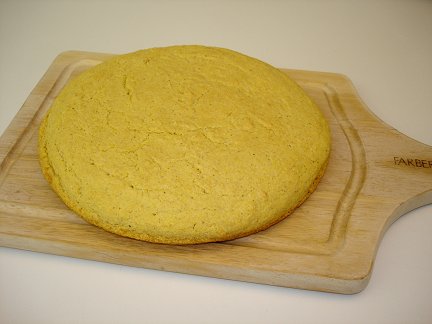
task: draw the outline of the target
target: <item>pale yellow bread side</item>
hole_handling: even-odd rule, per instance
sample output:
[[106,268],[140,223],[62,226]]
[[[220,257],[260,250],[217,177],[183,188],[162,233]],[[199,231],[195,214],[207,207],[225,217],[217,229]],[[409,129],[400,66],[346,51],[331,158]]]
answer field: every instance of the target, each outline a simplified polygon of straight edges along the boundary
[[200,46],[174,46],[140,51],[115,57],[83,73],[68,83],[57,98],[41,125],[39,136],[40,163],[45,177],[62,200],[73,210],[89,222],[114,233],[151,242],[174,244],[191,244],[227,240],[251,234],[268,227],[284,218],[304,201],[315,188],[325,169],[330,151],[330,135],[328,125],[317,107],[298,85],[280,71],[260,61],[226,49]]

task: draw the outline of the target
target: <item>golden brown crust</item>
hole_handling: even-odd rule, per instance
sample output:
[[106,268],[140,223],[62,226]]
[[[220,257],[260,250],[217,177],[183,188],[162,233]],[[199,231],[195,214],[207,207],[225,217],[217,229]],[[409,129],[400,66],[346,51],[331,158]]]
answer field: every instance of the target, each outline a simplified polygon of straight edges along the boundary
[[[57,102],[56,111],[57,115],[54,117],[54,121],[49,121],[50,113],[46,116],[41,125],[39,135],[39,146],[40,162],[43,174],[54,190],[58,194],[65,204],[83,218],[90,223],[100,227],[110,232],[137,239],[156,243],[175,244],[195,244],[209,242],[224,241],[246,236],[263,230],[279,222],[290,214],[307,199],[307,198],[315,189],[324,173],[328,160],[328,148],[324,146],[321,148],[323,152],[313,156],[321,157],[325,156],[325,161],[313,161],[319,163],[320,167],[319,172],[313,171],[313,174],[317,174],[312,182],[306,189],[300,188],[300,192],[305,192],[299,198],[295,198],[295,204],[287,203],[288,208],[284,207],[283,196],[277,211],[275,207],[267,210],[267,206],[262,204],[267,200],[259,197],[255,194],[251,196],[251,205],[245,205],[245,213],[255,213],[252,218],[246,215],[244,219],[239,219],[239,224],[234,224],[237,226],[235,230],[231,230],[229,227],[232,222],[230,218],[232,215],[228,214],[224,216],[219,220],[222,228],[206,232],[205,222],[201,228],[199,233],[194,232],[183,235],[181,232],[181,225],[176,233],[172,228],[170,232],[164,232],[164,227],[171,226],[176,227],[176,222],[184,221],[171,212],[171,218],[167,220],[160,218],[158,219],[165,222],[160,229],[160,234],[158,234],[158,229],[154,229],[155,225],[148,225],[152,228],[152,232],[146,232],[145,225],[140,224],[136,227],[130,225],[126,226],[122,219],[118,217],[111,219],[106,219],[106,217],[81,202],[81,196],[77,195],[73,192],[71,193],[71,186],[68,182],[70,178],[61,168],[66,168],[67,170],[74,169],[73,172],[80,172],[73,164],[65,165],[70,162],[62,155],[67,153],[64,148],[53,145],[52,142],[59,138],[53,137],[59,129],[63,129],[56,123],[56,128],[52,126],[49,136],[47,136],[47,126],[49,123],[58,122],[60,116],[58,112],[61,105],[64,104],[64,98],[61,98],[62,101]],[[270,138],[277,128],[273,129],[274,124],[269,127],[263,119],[257,119],[258,124],[264,135]],[[267,66],[263,66],[259,63],[253,62],[258,67],[262,68],[265,73],[267,70],[271,77],[275,76],[277,80],[281,79],[278,73]],[[210,133],[202,133],[206,141],[210,141],[213,146],[219,144],[213,141],[218,135],[216,130],[213,134],[210,127]],[[133,96],[130,92],[127,78],[125,78],[123,84],[124,90],[127,90],[129,100],[134,100]],[[250,120],[246,119],[245,120],[239,127],[250,127]],[[270,199],[281,199],[274,194],[279,192],[275,189],[270,195]],[[314,104],[309,103],[304,95],[300,94],[300,100],[306,100],[306,106]],[[165,136],[166,131],[157,132],[151,131],[158,136]],[[254,206],[256,197],[262,199],[259,203],[258,207]],[[68,92],[76,91],[76,82]],[[295,92],[299,91],[298,87],[290,82]],[[295,169],[298,172],[302,171],[299,163]],[[189,222],[187,226],[193,225],[195,229],[195,224],[189,220],[185,220]],[[250,225],[250,223],[245,223],[250,219],[250,222],[256,222],[256,225]],[[128,190],[129,186],[134,189],[134,184],[130,183],[126,189]],[[56,160],[51,157],[54,152],[56,155]],[[56,174],[56,169],[64,173],[60,174]],[[214,224],[219,219],[213,220],[209,223]],[[226,172],[221,175],[228,175],[234,173]],[[69,144],[63,146],[67,148],[75,143]],[[287,152],[279,151],[285,157]],[[243,57],[240,57],[238,62],[242,63]],[[254,173],[248,172],[249,176],[253,177]],[[284,148],[278,142],[277,147]],[[267,196],[267,192],[263,190],[263,195]],[[111,203],[111,201],[105,199],[105,203]],[[279,210],[283,208],[284,212],[280,214]],[[176,176],[176,173],[171,173],[171,177]],[[242,202],[237,196],[237,203]],[[206,171],[197,168],[198,172]],[[279,188],[279,184],[276,183],[273,185]],[[319,134],[315,134],[315,138],[319,138]],[[143,215],[139,221],[143,218],[145,223],[145,217]],[[290,177],[286,175],[286,170],[283,177]],[[235,88],[233,88],[233,95],[235,95]],[[312,172],[307,169],[305,173]],[[233,190],[233,185],[228,189]],[[229,51],[227,55],[233,55]],[[287,201],[291,198],[287,195]],[[216,213],[214,217],[220,217]],[[320,124],[322,128],[322,121],[319,121]],[[56,168],[51,165],[55,163]],[[285,82],[284,77],[281,82]],[[263,147],[267,144],[263,142]],[[204,192],[206,187],[202,187]],[[81,192],[81,187],[77,189]],[[255,186],[258,190],[262,189]],[[219,226],[218,222],[215,227]],[[234,122],[238,122],[237,118]],[[329,147],[330,143],[326,143]],[[257,213],[255,209],[259,209]],[[94,169],[95,173],[98,170]],[[222,55],[226,54],[224,51]],[[65,183],[67,187],[65,190]],[[322,134],[327,136],[328,134]],[[287,180],[284,178],[281,180]],[[246,181],[246,185],[249,183]],[[217,196],[215,199],[219,199]]]

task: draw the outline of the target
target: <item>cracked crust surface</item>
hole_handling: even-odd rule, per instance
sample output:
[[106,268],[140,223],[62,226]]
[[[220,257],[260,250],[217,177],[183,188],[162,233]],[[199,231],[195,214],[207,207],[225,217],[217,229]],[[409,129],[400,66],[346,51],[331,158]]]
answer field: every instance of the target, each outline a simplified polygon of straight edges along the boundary
[[83,73],[68,83],[57,98],[41,125],[39,135],[39,151],[42,170],[47,180],[66,205],[89,222],[111,232],[145,241],[172,244],[188,244],[220,241],[241,237],[264,229],[284,218],[303,202],[315,188],[324,172],[330,149],[330,135],[328,125],[319,110],[299,86],[280,71],[260,61],[229,50],[202,46],[177,46],[145,50],[115,57]]

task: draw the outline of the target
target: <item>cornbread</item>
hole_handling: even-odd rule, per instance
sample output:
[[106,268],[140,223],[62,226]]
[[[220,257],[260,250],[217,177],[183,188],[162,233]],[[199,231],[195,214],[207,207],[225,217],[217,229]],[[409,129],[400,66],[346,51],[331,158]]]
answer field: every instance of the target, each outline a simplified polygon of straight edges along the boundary
[[44,175],[54,190],[68,206],[87,221],[110,232],[144,241],[173,244],[190,244],[228,240],[248,235],[267,228],[284,218],[300,205],[315,188],[324,171],[330,151],[330,135],[328,126],[319,109],[295,82],[284,73],[266,63],[227,49],[199,46],[174,46],[144,50],[114,57],[84,72],[69,82],[55,100],[40,126],[39,139],[40,164]]

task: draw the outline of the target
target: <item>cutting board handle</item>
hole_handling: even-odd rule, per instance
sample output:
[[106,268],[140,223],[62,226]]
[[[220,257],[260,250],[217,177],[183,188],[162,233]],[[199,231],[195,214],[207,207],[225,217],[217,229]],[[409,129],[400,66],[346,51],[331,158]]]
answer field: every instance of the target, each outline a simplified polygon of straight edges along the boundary
[[[400,175],[396,178],[396,182],[401,189],[412,196],[398,207],[397,211],[400,216],[416,208],[432,203],[432,147],[416,141],[406,136],[399,133],[398,137],[400,145],[394,147],[399,149],[399,154],[393,153],[393,167]],[[395,151],[394,148],[389,147],[387,150]],[[404,141],[399,140],[401,137],[405,137]]]
[[[379,210],[384,219],[384,223],[388,226],[401,216],[416,208],[432,203],[432,146],[421,143],[405,135],[388,125],[372,112],[362,100],[358,94],[352,82],[347,77],[339,75],[323,74],[323,79],[332,77],[335,81],[331,85],[327,82],[323,88],[334,117],[342,128],[349,143],[352,157],[352,171],[351,180],[354,184],[351,188],[359,188],[351,191],[353,202],[360,196],[370,197],[372,201],[383,205]],[[359,212],[365,212],[364,205]]]
[[396,207],[387,220],[388,226],[401,216],[416,208],[432,203],[432,147],[417,141],[401,133],[383,122],[369,110],[369,122],[358,125],[358,131],[365,149],[366,172],[367,180],[365,184],[371,193],[385,198],[385,201],[393,201]]

